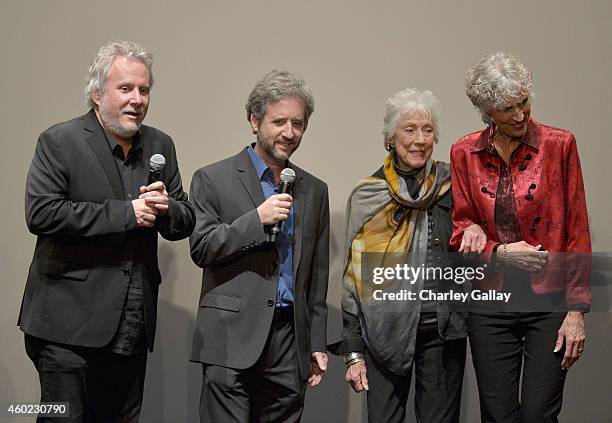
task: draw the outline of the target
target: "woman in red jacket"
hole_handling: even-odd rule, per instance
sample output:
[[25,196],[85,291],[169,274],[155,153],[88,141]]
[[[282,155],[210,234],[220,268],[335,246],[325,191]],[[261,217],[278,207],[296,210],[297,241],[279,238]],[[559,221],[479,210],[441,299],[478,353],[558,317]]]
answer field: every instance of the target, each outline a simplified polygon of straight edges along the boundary
[[[488,237],[482,257],[491,271],[473,289],[486,293],[511,293],[509,301],[473,301],[468,323],[470,342],[480,395],[481,418],[483,422],[556,422],[561,408],[563,388],[567,369],[578,360],[583,351],[585,339],[583,313],[590,307],[589,262],[591,248],[583,180],[574,135],[567,131],[541,124],[530,118],[532,75],[518,59],[502,51],[481,58],[466,74],[466,92],[488,128],[464,137],[454,144],[451,151],[451,168],[454,204],[451,246],[465,254],[480,252],[473,248],[476,238],[467,228],[474,223],[480,225]],[[519,402],[519,385],[522,363],[521,397]]]

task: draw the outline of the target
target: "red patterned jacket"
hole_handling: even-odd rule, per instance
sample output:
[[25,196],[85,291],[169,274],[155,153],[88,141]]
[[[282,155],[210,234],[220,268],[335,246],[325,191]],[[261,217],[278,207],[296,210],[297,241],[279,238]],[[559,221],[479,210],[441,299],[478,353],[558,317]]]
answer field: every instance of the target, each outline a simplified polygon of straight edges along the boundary
[[[535,293],[547,293],[566,289],[567,304],[570,309],[591,306],[591,292],[589,283],[591,242],[589,231],[585,194],[581,169],[574,135],[568,131],[544,125],[530,119],[525,139],[511,157],[509,165],[521,239],[532,245],[541,244],[543,249],[549,252],[549,260],[545,270],[531,274],[531,285]],[[457,250],[460,245],[464,229],[473,223],[480,224],[488,238],[484,256],[486,261],[490,261],[492,250],[499,241],[494,222],[495,199],[500,175],[500,157],[487,151],[492,129],[488,128],[482,131],[470,134],[457,141],[451,148],[452,191],[454,203],[453,212],[453,232],[450,242],[451,248]],[[476,286],[485,289],[500,289],[503,282],[503,271],[491,272]]]

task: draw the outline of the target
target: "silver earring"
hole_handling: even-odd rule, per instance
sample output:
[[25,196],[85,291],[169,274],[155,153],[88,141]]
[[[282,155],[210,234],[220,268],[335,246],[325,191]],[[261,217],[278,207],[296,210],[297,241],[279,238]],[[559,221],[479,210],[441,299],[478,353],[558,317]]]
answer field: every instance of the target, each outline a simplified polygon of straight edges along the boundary
[[389,142],[386,145],[386,150],[390,152],[394,149],[393,144]]

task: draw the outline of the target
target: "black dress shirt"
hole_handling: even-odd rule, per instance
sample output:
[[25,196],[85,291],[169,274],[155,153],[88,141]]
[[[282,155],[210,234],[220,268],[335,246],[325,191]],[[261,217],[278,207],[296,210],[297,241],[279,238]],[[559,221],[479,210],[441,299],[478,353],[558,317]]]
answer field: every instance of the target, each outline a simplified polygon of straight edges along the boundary
[[[143,352],[146,348],[144,322],[143,295],[143,266],[135,258],[134,252],[138,247],[138,238],[126,234],[126,241],[124,247],[126,251],[125,257],[129,257],[132,262],[131,274],[126,301],[116,335],[107,347],[109,351],[123,355],[133,355]],[[133,137],[132,146],[128,153],[127,157],[125,157],[122,146],[115,141],[109,134],[105,132],[106,137],[116,162],[122,181],[126,200],[130,201],[139,198],[139,187],[147,183],[139,179],[137,169],[146,165],[142,160],[142,150],[141,141],[138,133]],[[126,213],[134,213],[133,207],[126,207]]]

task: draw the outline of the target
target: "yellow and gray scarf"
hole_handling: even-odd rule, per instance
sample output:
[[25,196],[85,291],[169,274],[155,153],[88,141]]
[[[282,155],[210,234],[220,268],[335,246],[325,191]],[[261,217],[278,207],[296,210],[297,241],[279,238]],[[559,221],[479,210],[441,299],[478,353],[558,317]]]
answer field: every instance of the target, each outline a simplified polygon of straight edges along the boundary
[[410,369],[419,317],[420,301],[377,301],[372,298],[373,290],[382,289],[386,292],[414,291],[422,288],[422,279],[413,283],[402,279],[386,281],[380,285],[372,284],[371,273],[362,276],[362,269],[372,269],[376,267],[394,267],[396,263],[416,267],[426,264],[428,233],[428,209],[450,189],[450,169],[448,164],[430,160],[416,176],[421,188],[415,199],[411,197],[403,178],[395,171],[393,154],[389,153],[382,168],[384,179],[374,176],[363,179],[352,191],[347,204],[347,217],[342,306],[343,310],[359,316],[364,340],[371,353],[390,370],[398,374],[406,374]]

